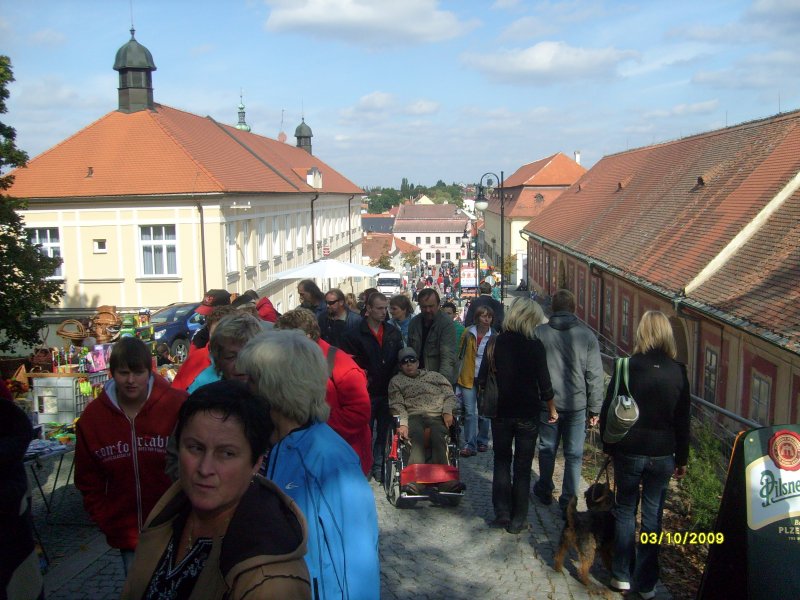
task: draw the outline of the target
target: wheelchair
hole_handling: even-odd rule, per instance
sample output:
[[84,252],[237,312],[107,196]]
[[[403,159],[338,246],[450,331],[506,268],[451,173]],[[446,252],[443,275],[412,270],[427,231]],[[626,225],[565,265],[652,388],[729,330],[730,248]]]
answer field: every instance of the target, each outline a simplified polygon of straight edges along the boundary
[[[408,464],[410,445],[400,439],[397,430],[399,426],[399,416],[394,416],[387,436],[384,467],[384,488],[388,501],[397,508],[413,508],[420,499],[444,506],[458,506],[466,488],[459,477],[459,449],[460,415],[455,415],[453,424],[449,429],[446,439],[446,449],[448,464]],[[425,429],[426,458],[430,461],[430,429]],[[411,483],[418,493],[413,493],[405,489]]]

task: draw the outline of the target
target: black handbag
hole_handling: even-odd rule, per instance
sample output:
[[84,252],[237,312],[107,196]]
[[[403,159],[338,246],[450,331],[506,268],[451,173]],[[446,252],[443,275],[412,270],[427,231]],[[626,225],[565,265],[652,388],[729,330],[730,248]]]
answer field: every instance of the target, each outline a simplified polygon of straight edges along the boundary
[[494,360],[494,348],[496,337],[493,335],[487,343],[484,359],[488,361],[487,376],[486,381],[479,392],[478,405],[478,411],[480,416],[489,418],[493,418],[497,416],[497,411],[499,392],[496,377],[496,370]]

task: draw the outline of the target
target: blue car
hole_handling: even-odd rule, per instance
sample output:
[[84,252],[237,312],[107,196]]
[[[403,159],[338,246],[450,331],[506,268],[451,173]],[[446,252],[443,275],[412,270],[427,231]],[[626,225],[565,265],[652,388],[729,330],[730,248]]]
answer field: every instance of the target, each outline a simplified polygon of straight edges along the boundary
[[200,304],[198,301],[191,303],[174,303],[151,314],[150,322],[153,329],[153,338],[156,344],[164,343],[168,345],[171,353],[179,362],[183,362],[188,354],[190,342],[196,331],[203,327],[206,317],[195,312]]

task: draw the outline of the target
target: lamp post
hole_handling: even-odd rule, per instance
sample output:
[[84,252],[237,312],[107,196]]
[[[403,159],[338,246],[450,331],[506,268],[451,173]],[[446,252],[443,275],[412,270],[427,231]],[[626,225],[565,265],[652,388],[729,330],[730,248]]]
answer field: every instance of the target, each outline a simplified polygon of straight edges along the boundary
[[[499,182],[500,214],[500,242],[501,246],[500,253],[500,271],[501,275],[500,290],[501,303],[504,299],[504,294],[505,274],[503,273],[504,267],[504,198],[503,190],[504,178],[504,173],[502,170],[499,178],[493,172],[487,172],[482,176],[478,185],[478,195],[475,202],[475,208],[483,212],[488,208],[488,201],[484,193],[483,181],[488,176],[494,177],[494,180]],[[490,178],[487,183],[489,188],[491,188],[493,180]]]

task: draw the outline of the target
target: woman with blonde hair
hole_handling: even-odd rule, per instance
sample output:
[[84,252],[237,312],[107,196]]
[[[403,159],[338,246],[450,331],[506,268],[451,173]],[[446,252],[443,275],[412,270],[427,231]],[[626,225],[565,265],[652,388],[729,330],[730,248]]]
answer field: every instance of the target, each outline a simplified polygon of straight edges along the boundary
[[[488,347],[478,377],[479,384],[486,381],[488,370],[493,361],[499,391],[497,414],[492,420],[492,435],[494,442],[494,466],[492,488],[492,501],[496,517],[491,525],[497,527],[505,527],[509,533],[518,534],[527,528],[528,499],[530,490],[531,468],[538,432],[539,417],[543,404],[547,404],[550,415],[557,415],[553,401],[553,394],[544,346],[534,335],[535,327],[546,320],[540,305],[528,298],[518,297],[513,302],[504,320],[504,331],[492,339],[494,348]],[[486,359],[493,354],[493,360]]]
[[[655,598],[655,586],[659,577],[657,544],[636,544],[635,534],[637,506],[641,506],[641,534],[660,534],[665,495],[671,477],[678,479],[685,476],[689,450],[690,418],[690,391],[685,365],[676,361],[676,346],[671,325],[666,315],[659,311],[647,311],[642,317],[636,332],[634,350],[628,365],[628,394],[634,398],[639,408],[639,418],[622,439],[614,444],[604,443],[604,451],[613,456],[616,491],[614,512],[616,519],[611,587],[624,592],[634,587],[643,599]],[[615,369],[600,415],[601,432],[605,430],[609,406],[617,383]]]

